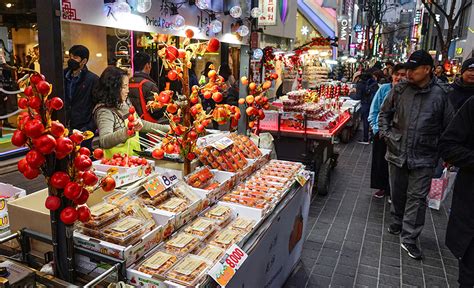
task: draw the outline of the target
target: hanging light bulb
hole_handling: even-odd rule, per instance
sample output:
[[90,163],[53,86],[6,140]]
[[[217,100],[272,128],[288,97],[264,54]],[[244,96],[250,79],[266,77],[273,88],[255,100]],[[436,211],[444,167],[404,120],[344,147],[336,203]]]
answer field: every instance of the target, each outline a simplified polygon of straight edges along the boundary
[[229,14],[234,18],[240,18],[242,14],[242,10],[240,6],[234,6],[229,10]]
[[112,8],[112,12],[115,14],[119,15],[120,14],[129,14],[131,13],[131,9],[130,5],[125,1],[127,0],[117,0],[117,2],[115,2]]
[[250,31],[249,32],[249,28],[245,25],[241,25],[237,30],[237,33],[242,37],[244,37],[248,35]]
[[263,50],[258,48],[254,50],[253,51],[253,58],[256,60],[261,60],[263,57]]
[[262,10],[258,7],[256,7],[251,10],[251,15],[253,18],[257,18],[261,16],[262,14]]
[[215,19],[211,21],[210,24],[211,31],[215,34],[216,34],[222,31],[222,22],[216,19]]
[[195,4],[199,9],[204,10],[208,9],[209,7],[208,2],[207,4],[207,0],[196,0],[195,3]]
[[137,8],[136,8],[139,13],[144,13],[148,12],[151,8],[152,4],[152,1],[150,0],[137,0]]
[[172,24],[172,29],[176,30],[180,30],[184,29],[185,25],[185,21],[184,17],[179,14],[177,7],[173,6],[171,8],[171,18],[170,20]]
[[173,24],[172,28],[176,30],[181,30],[185,28],[185,21],[184,17],[178,14],[174,15],[171,18],[172,26]]

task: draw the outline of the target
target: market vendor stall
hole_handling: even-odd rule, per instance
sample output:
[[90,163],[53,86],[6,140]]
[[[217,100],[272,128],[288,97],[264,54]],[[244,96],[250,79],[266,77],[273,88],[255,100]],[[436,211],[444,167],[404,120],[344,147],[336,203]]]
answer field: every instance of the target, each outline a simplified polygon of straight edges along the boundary
[[265,118],[260,123],[259,130],[272,133],[275,139],[275,145],[279,159],[302,162],[311,167],[317,176],[316,187],[319,194],[323,195],[327,194],[330,180],[330,171],[337,165],[337,155],[334,150],[335,137],[344,129],[351,119],[351,110],[347,106],[343,108],[345,101],[338,96],[347,94],[347,87],[327,84],[321,84],[317,90],[300,90],[289,92],[286,98],[272,105],[280,106],[280,111],[265,111]]

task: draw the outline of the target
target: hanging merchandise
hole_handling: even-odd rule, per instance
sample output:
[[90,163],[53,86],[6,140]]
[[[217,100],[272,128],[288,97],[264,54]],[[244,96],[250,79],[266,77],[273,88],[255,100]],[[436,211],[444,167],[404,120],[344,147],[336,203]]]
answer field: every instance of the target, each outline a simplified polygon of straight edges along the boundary
[[137,11],[140,13],[145,13],[147,12],[151,9],[152,5],[152,0],[137,0]]

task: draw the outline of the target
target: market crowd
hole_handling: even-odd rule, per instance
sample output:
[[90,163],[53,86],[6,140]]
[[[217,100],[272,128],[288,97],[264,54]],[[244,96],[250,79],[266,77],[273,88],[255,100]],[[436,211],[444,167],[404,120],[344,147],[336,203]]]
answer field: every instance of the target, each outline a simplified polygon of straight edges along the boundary
[[363,124],[363,137],[359,143],[372,145],[371,188],[378,190],[373,196],[377,198],[387,197],[391,207],[392,222],[388,229],[391,234],[400,235],[402,247],[410,257],[418,260],[422,258],[422,251],[418,248],[417,240],[423,229],[427,204],[427,197],[430,191],[432,179],[441,175],[444,167],[452,167],[458,171],[454,187],[445,244],[459,260],[459,287],[474,287],[474,96],[474,62],[474,58],[467,59],[462,64],[461,73],[450,83],[442,64],[435,67],[432,56],[424,50],[419,50],[412,53],[407,62],[395,64],[388,61],[383,70],[376,67],[354,73],[355,90],[350,97],[361,101],[361,120]]

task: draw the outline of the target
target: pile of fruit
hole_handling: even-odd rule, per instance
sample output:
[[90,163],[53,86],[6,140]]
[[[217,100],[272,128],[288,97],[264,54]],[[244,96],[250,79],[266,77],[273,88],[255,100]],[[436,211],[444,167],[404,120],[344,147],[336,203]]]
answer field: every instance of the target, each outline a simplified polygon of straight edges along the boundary
[[[245,76],[241,78],[241,83],[244,85],[248,85],[249,95],[244,98],[239,99],[239,105],[245,105],[246,109],[246,113],[248,117],[249,122],[248,127],[252,129],[258,127],[258,121],[262,120],[266,117],[263,110],[268,110],[270,106],[268,99],[265,95],[266,91],[271,88],[272,84],[271,80],[266,81],[258,85],[254,82],[249,83],[249,80]],[[279,76],[275,73],[273,73],[269,76],[272,80],[276,80]]]
[[[75,130],[71,132],[60,122],[51,120],[51,113],[64,107],[62,99],[58,97],[48,98],[52,91],[52,87],[41,74],[37,73],[30,76],[28,80],[28,85],[24,90],[24,94],[18,101],[19,108],[27,109],[18,116],[18,128],[14,133],[11,140],[12,144],[19,147],[26,146],[31,150],[18,163],[18,170],[28,179],[33,179],[43,172],[50,187],[54,188],[53,193],[48,196],[45,203],[46,208],[52,211],[56,211],[64,204],[65,208],[61,209],[60,216],[61,221],[68,225],[72,224],[78,220],[84,222],[88,221],[91,215],[87,206],[79,206],[86,203],[90,193],[101,187],[106,191],[112,191],[115,187],[115,181],[109,174],[100,181],[92,169],[91,151],[85,147],[81,147],[82,142],[93,137],[93,133],[89,131],[83,132]],[[51,175],[49,171],[53,171],[57,161],[64,159],[67,163],[67,168],[63,171],[56,171]],[[99,155],[103,151],[98,151],[93,153]]]

